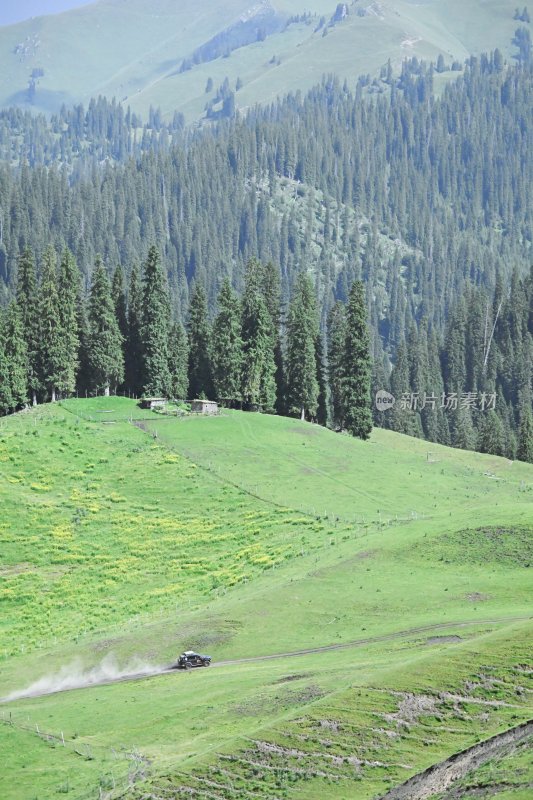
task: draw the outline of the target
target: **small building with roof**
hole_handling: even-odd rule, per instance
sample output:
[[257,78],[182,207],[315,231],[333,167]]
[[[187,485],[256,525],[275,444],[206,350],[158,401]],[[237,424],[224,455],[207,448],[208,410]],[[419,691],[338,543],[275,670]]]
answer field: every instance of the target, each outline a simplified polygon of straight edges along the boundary
[[153,410],[163,408],[167,405],[169,399],[160,397],[149,397],[141,399],[141,408],[146,409]]
[[216,415],[219,413],[218,408],[218,403],[214,401],[207,400],[201,399],[191,400],[191,412],[193,413],[207,415]]

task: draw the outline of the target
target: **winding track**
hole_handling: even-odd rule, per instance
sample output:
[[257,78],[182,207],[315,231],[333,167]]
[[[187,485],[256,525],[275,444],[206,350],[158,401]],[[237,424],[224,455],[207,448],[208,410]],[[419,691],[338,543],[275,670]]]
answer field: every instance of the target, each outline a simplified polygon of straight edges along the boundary
[[[266,655],[248,657],[217,662],[211,666],[216,668],[288,658],[361,647],[372,644],[406,638],[419,634],[431,633],[448,629],[460,629],[473,626],[496,625],[532,620],[532,616],[519,616],[515,617],[506,617],[497,619],[471,620],[460,622],[447,622],[417,627],[382,635],[322,646]],[[120,676],[112,679],[92,682],[82,685],[51,691],[20,693],[16,699],[36,698],[51,694],[56,694],[62,692],[71,691],[145,679],[176,672],[176,668],[172,664],[165,667],[156,668],[151,672],[133,673]]]

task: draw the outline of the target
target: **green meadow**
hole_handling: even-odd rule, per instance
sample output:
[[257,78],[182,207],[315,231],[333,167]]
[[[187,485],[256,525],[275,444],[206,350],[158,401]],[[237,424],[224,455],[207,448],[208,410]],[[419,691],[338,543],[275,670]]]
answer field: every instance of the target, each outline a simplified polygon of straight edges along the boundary
[[[297,420],[227,411],[215,418],[169,416],[142,410],[128,398],[96,398],[42,406],[0,421],[0,696],[6,697],[46,678],[51,687],[70,674],[110,668],[130,672],[171,664],[182,649],[197,649],[213,656],[213,667],[12,700],[0,705],[1,796],[7,800],[42,800],[64,794],[74,799],[163,797],[266,798],[375,798],[433,763],[532,717],[530,640],[533,549],[533,466],[496,457],[455,450],[377,429],[366,443]],[[524,751],[520,750],[464,779],[464,787],[481,784],[520,763],[514,784],[500,797],[521,800],[531,776]]]

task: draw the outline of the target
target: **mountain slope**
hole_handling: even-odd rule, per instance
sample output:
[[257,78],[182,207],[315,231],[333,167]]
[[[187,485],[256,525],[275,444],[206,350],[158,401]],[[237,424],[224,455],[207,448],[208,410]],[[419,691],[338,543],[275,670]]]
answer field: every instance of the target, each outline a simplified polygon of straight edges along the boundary
[[[375,73],[390,59],[396,69],[404,58],[414,55],[434,61],[442,53],[447,63],[498,47],[511,58],[511,40],[518,23],[513,19],[514,0],[464,2],[439,0],[416,4],[408,0],[358,1],[337,6],[333,0],[284,0],[280,2],[244,0],[205,1],[200,4],[187,0],[177,4],[167,0],[104,0],[60,15],[36,18],[0,30],[0,106],[16,104],[46,111],[57,111],[62,103],[85,102],[99,94],[117,98],[145,115],[151,105],[161,107],[168,116],[180,109],[191,120],[200,117],[212,93],[204,92],[209,77],[216,89],[227,77],[233,87],[239,77],[238,107],[244,108],[257,102],[266,102],[287,91],[310,88],[325,73],[334,72],[353,81],[360,73]],[[184,62],[191,67],[182,72]]]
[[[366,443],[295,420],[233,411],[216,418],[164,418],[123,398],[98,398],[45,406],[6,419],[1,430],[0,463],[2,613],[0,695],[22,690],[44,676],[55,689],[70,675],[95,668],[105,675],[121,669],[152,669],[152,678],[16,700],[2,707],[0,795],[7,800],[28,800],[67,792],[76,800],[127,797],[201,797],[262,798],[371,798],[458,750],[532,717],[529,655],[532,466],[434,445],[378,429]],[[158,669],[188,647],[209,652],[214,658],[213,669],[158,675]],[[308,652],[262,661],[258,657],[298,651]]]

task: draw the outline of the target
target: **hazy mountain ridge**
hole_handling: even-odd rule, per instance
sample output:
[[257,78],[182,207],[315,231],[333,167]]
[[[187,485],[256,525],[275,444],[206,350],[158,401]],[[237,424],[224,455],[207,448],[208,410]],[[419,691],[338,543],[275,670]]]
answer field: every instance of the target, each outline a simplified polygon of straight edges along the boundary
[[213,37],[194,51],[191,58],[184,59],[180,68],[180,72],[192,69],[194,65],[215,60],[221,57],[229,57],[230,52],[258,41],[263,41],[270,34],[282,31],[287,22],[286,16],[279,14],[268,0],[263,0],[258,5],[251,8],[240,16],[238,20]]
[[440,53],[449,65],[456,59],[462,62],[469,54],[499,48],[510,61],[514,51],[511,43],[517,24],[513,0],[487,3],[437,0],[419,5],[403,0],[390,0],[378,3],[291,0],[255,2],[251,0],[206,0],[200,5],[187,0],[176,5],[168,0],[103,1],[55,16],[35,18],[0,30],[0,105],[17,105],[47,112],[102,94],[119,100],[146,115],[151,104],[170,117],[177,108],[191,121],[203,116],[205,104],[213,98],[205,88],[210,77],[215,88],[227,77],[232,86],[240,79],[235,105],[240,108],[271,100],[287,91],[310,88],[328,71],[353,81],[362,73],[375,74],[389,61],[398,70],[403,59],[412,55],[435,61]]

